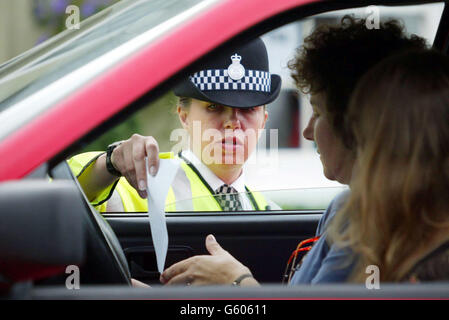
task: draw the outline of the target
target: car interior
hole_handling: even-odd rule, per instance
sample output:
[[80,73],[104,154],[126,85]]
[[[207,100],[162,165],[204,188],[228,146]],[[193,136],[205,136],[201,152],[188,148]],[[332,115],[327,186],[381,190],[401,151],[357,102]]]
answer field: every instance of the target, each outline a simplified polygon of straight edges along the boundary
[[[346,284],[311,286],[288,286],[282,285],[287,260],[300,241],[314,237],[322,213],[335,195],[346,187],[323,179],[319,160],[315,156],[313,164],[316,174],[311,176],[311,185],[304,185],[299,177],[307,169],[306,165],[293,172],[303,158],[314,152],[314,145],[303,140],[301,133],[310,111],[307,96],[297,94],[292,85],[286,64],[307,33],[320,23],[338,22],[344,14],[366,15],[368,5],[382,6],[387,18],[394,17],[401,18],[410,32],[426,35],[434,47],[447,53],[449,45],[449,10],[447,2],[427,1],[323,1],[300,6],[273,16],[239,34],[145,94],[21,180],[0,183],[0,210],[2,214],[0,231],[0,298],[7,299],[216,299],[275,298],[281,299],[322,298],[449,298],[449,284],[444,282],[417,284],[382,284],[382,290],[367,290],[364,285]],[[208,254],[205,245],[205,236],[213,233],[219,243],[237,259],[250,268],[255,278],[263,285],[259,288],[239,288],[228,286],[189,287],[179,286],[165,287],[160,284],[155,251],[152,241],[148,212],[111,212],[100,214],[89,202],[65,160],[81,152],[104,148],[113,136],[118,140],[125,139],[128,133],[123,127],[148,118],[149,133],[162,120],[148,115],[165,101],[172,99],[171,88],[196,67],[222,50],[229,50],[258,36],[265,40],[271,61],[283,60],[272,72],[280,72],[286,81],[278,101],[271,106],[267,130],[279,128],[279,153],[276,159],[286,168],[284,173],[267,171],[265,176],[249,170],[252,183],[261,185],[260,191],[279,205],[278,209],[267,211],[209,212],[175,211],[166,213],[169,243],[165,267],[192,256]],[[67,286],[68,265],[79,266],[80,290],[69,290]],[[413,6],[428,7],[437,19],[427,20],[415,11],[408,10]],[[174,143],[167,138],[166,131],[160,131],[161,148],[170,148]],[[148,284],[151,288],[132,288],[131,277]],[[167,112],[171,122],[165,126],[171,129],[177,126],[175,114]],[[290,159],[288,164],[278,159]],[[289,180],[296,180],[297,184],[289,184]],[[285,45],[289,40],[288,55]]]

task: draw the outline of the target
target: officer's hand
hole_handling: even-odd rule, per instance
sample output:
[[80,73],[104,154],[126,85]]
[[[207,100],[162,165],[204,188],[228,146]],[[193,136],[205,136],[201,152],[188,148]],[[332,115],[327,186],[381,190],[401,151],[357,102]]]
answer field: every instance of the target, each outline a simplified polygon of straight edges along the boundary
[[159,149],[157,141],[151,136],[142,136],[134,133],[129,139],[125,141],[113,150],[111,157],[112,164],[127,180],[133,188],[134,187],[142,198],[147,198],[146,188],[147,184],[146,173],[145,157],[148,157],[148,167],[151,175],[156,175],[159,167]]
[[249,269],[241,263],[221,247],[211,234],[206,239],[206,248],[211,255],[195,256],[179,262],[166,269],[160,276],[161,283],[168,285],[176,284],[191,285],[230,284],[243,274],[250,273]]

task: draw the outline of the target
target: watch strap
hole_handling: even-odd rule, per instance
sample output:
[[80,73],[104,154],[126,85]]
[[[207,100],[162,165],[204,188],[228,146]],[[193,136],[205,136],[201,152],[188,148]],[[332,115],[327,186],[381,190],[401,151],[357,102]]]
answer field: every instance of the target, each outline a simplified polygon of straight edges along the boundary
[[121,177],[122,176],[121,172],[116,169],[113,164],[111,159],[113,150],[121,144],[121,142],[117,142],[108,146],[106,154],[106,168],[109,173],[115,176]]
[[235,280],[232,283],[233,286],[240,286],[241,281],[245,279],[246,278],[250,277],[253,278],[253,275],[251,273],[248,273],[244,274],[240,276]]

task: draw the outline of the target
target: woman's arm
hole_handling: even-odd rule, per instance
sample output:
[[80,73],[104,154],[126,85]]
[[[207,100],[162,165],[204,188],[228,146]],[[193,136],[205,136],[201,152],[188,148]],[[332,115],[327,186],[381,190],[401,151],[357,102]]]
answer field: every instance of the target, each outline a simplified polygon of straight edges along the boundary
[[[120,172],[137,191],[142,198],[146,198],[146,174],[145,157],[148,157],[148,161],[150,174],[154,175],[157,173],[159,165],[159,150],[157,142],[153,137],[142,136],[135,134],[128,139],[124,141],[117,147],[113,151],[111,155],[111,162],[115,169]],[[106,154],[103,154],[79,175],[78,180],[84,191],[88,199],[91,201],[97,197],[103,190],[115,182],[120,177],[110,174],[106,167]]]

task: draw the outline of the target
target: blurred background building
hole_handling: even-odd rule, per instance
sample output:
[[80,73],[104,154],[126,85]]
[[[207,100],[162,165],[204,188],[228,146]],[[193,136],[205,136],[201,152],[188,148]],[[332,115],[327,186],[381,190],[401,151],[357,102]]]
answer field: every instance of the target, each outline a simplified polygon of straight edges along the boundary
[[302,132],[306,126],[312,112],[307,95],[297,94],[287,63],[293,58],[297,48],[301,46],[305,37],[317,26],[321,24],[338,24],[342,17],[347,14],[360,18],[364,18],[372,22],[376,19],[381,22],[395,18],[401,22],[409,34],[415,34],[425,38],[430,46],[433,43],[444,7],[444,2],[432,4],[400,6],[374,6],[335,11],[316,15],[300,21],[289,24],[268,33],[262,37],[267,46],[270,63],[270,71],[282,75],[283,87],[279,98],[269,105],[270,114],[266,129],[277,129],[277,150],[272,154],[263,151],[258,154],[258,162],[256,166],[248,166],[248,175],[253,184],[267,190],[310,188],[329,186],[339,186],[337,182],[326,179],[322,173],[322,166],[313,143],[304,139]]
[[0,64],[33,47],[65,29],[65,21],[68,16],[65,9],[70,5],[76,5],[80,10],[80,18],[84,19],[100,11],[118,0],[0,0]]
[[29,0],[0,0],[0,64],[27,50],[34,46],[39,38],[45,31],[45,29],[37,24],[33,17],[33,2]]

